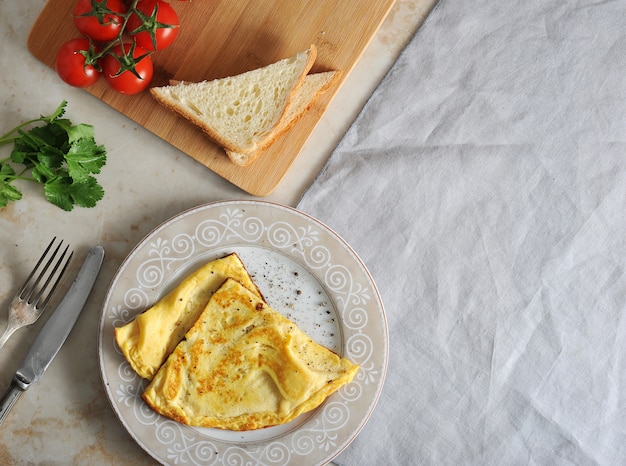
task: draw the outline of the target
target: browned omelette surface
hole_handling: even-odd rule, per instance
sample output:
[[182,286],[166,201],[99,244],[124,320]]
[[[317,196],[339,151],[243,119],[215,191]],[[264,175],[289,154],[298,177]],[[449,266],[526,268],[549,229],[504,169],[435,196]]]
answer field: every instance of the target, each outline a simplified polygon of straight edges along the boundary
[[228,277],[233,277],[262,299],[259,291],[238,255],[233,253],[217,260],[211,261],[200,267],[188,276],[173,290],[155,304],[124,326],[115,329],[115,336],[118,346],[133,369],[143,378],[151,379],[188,330],[192,327],[214,293]]
[[313,341],[292,322],[268,306],[264,300],[230,277],[213,295],[193,326],[156,374],[142,396],[156,412],[188,425],[235,430],[251,430],[285,423],[320,405],[327,397],[354,377],[360,367]]

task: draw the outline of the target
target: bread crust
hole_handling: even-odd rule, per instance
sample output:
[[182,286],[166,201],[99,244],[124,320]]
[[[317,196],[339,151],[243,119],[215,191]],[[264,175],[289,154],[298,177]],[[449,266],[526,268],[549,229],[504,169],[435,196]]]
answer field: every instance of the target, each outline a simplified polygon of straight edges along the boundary
[[[235,145],[234,142],[224,137],[207,124],[203,119],[183,105],[177,105],[164,95],[163,87],[154,87],[149,90],[153,98],[167,109],[174,112],[199,128],[213,141],[228,151],[240,153],[251,153],[257,150],[258,147],[265,147],[268,145],[266,139],[272,136],[272,131],[267,132],[251,146],[244,147]],[[296,84],[292,89],[287,99],[286,104],[283,109],[274,126],[281,125],[288,107],[296,91],[302,84],[306,76],[316,60],[317,54],[317,48],[313,43],[307,51],[308,58],[306,63],[301,72]]]
[[[297,113],[291,120],[287,121],[283,124],[279,122],[264,141],[255,151],[247,153],[241,153],[225,149],[227,155],[232,162],[239,166],[247,166],[256,160],[277,141],[277,139],[291,129],[310,109],[314,104],[318,97],[336,83],[342,74],[340,69],[332,72],[330,79],[324,83],[324,85],[318,88],[307,104],[299,108]],[[286,116],[289,106],[293,100],[293,94],[283,114],[283,120]]]

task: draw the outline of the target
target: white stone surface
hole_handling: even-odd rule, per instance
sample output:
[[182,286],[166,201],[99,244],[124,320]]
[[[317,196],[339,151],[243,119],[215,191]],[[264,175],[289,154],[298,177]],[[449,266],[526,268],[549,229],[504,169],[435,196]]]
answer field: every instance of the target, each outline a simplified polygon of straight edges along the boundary
[[[42,0],[5,1],[0,2],[0,134],[32,116],[51,113],[63,99],[68,100],[67,115],[74,123],[83,122],[94,125],[97,141],[108,148],[108,162],[99,178],[106,191],[106,198],[95,208],[64,212],[45,201],[37,186],[20,185],[25,191],[24,199],[0,210],[0,326],[4,326],[10,297],[53,235],[63,237],[76,248],[77,258],[70,273],[76,272],[87,250],[94,244],[102,244],[106,251],[106,258],[95,289],[68,340],[40,382],[30,388],[22,397],[0,429],[0,464],[23,465],[111,464],[122,465],[153,464],[153,460],[134,442],[117,420],[103,391],[97,360],[97,326],[103,300],[109,283],[121,262],[137,242],[160,223],[183,210],[211,201],[251,197],[84,91],[68,87],[58,79],[55,73],[32,56],[26,47],[28,32],[46,3]],[[295,206],[367,99],[432,6],[434,0],[399,0],[358,64],[349,76],[299,157],[283,181],[267,200]],[[4,392],[25,352],[45,321],[45,316],[37,324],[17,332],[0,352],[0,391]],[[331,141],[325,145],[315,143],[320,132],[332,133]],[[9,155],[10,147],[2,147],[1,159]]]

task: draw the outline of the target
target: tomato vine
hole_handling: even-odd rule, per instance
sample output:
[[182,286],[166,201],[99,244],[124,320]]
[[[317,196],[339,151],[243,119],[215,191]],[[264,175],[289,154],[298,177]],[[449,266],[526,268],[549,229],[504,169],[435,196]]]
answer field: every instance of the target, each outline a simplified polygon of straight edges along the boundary
[[[105,77],[112,87],[122,93],[135,94],[145,89],[149,84],[152,77],[152,54],[169,46],[177,36],[180,25],[178,15],[166,0],[135,0],[125,3],[120,0],[78,0],[75,6],[74,22],[77,28],[90,42],[89,46],[81,45],[74,39],[63,44],[57,55],[55,67],[60,77],[68,84],[79,87],[83,87],[91,84],[95,81],[85,79],[84,74],[93,67],[100,75],[103,71],[103,63],[107,63]],[[110,65],[113,58],[118,66]],[[104,36],[109,40],[101,40]]]

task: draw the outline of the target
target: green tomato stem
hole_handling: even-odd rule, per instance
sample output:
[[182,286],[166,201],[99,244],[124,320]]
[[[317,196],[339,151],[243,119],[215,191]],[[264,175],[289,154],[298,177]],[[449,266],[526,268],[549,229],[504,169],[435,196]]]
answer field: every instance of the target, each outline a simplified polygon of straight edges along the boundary
[[105,47],[97,53],[93,55],[94,60],[98,60],[106,55],[117,45],[123,46],[124,42],[123,38],[124,32],[125,34],[127,24],[132,14],[137,12],[136,6],[137,6],[139,0],[133,0],[131,4],[126,13],[120,16],[123,20],[122,26],[119,33],[117,38],[107,43]]

